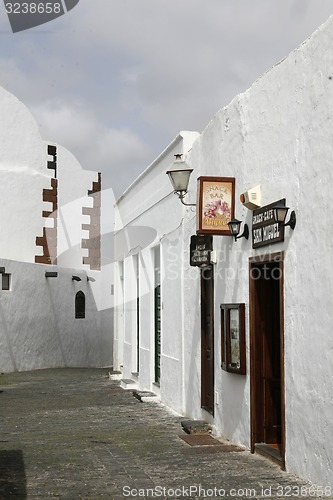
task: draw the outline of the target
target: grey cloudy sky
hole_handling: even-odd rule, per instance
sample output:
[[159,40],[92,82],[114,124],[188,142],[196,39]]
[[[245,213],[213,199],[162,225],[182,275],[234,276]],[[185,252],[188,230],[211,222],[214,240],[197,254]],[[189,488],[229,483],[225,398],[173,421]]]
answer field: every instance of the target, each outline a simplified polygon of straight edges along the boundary
[[279,61],[306,39],[333,11],[332,0],[80,0],[77,6],[64,16],[37,28],[13,34],[10,29],[3,2],[0,6],[0,84],[13,93],[28,106],[39,123],[43,138],[60,143],[73,152],[84,168],[102,171],[104,188],[112,187],[117,197],[153,159],[167,146],[180,130],[196,130],[201,132],[216,112],[231,101],[235,95],[246,90],[259,76]]

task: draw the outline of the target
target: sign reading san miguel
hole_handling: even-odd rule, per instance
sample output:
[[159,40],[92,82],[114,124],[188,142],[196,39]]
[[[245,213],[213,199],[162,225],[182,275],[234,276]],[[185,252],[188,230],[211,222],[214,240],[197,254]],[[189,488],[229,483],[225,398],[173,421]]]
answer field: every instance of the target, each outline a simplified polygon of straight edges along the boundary
[[192,235],[190,245],[190,265],[195,266],[204,267],[210,265],[210,260],[212,248],[212,235]]
[[[284,226],[279,226],[278,222],[275,222],[274,216],[273,209],[278,202],[275,202],[271,204],[260,208],[253,211],[252,222],[252,227],[253,249],[257,248],[274,243],[284,241]],[[280,202],[285,205],[285,199],[280,200]]]

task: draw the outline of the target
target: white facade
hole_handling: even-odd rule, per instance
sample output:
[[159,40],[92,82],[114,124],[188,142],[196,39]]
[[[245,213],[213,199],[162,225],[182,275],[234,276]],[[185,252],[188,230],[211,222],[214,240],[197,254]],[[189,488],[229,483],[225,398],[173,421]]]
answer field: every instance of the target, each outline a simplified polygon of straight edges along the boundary
[[0,197],[1,223],[3,235],[0,245],[0,257],[27,262],[33,262],[36,254],[36,247],[35,238],[42,230],[43,225],[42,216],[41,194],[43,189],[49,181],[51,171],[46,169],[47,155],[46,145],[42,140],[36,123],[28,109],[14,96],[0,87],[0,104],[1,108],[0,131]]
[[[98,172],[84,170],[71,153],[61,146],[42,140],[36,123],[30,112],[15,96],[0,87],[0,218],[1,224],[0,269],[0,368],[2,372],[64,366],[112,366],[112,328],[110,283],[108,284],[109,300],[105,300],[102,309],[99,300],[103,279],[100,263],[100,180]],[[75,318],[75,296],[80,291],[85,295],[85,318]],[[45,272],[57,273],[56,277],[46,277]],[[82,281],[72,281],[72,275],[77,276]],[[87,281],[88,276],[95,281]]]
[[[178,286],[180,278],[177,263],[175,269],[177,275],[170,277],[170,270],[163,265],[169,260],[168,253],[173,250],[177,259],[184,251],[183,236],[183,216],[187,217],[185,209],[170,192],[170,185],[165,172],[174,159],[174,155],[179,153],[187,156],[195,139],[200,135],[195,132],[181,132],[168,147],[147,169],[117,202],[116,221],[115,229],[120,231],[116,237],[116,251],[115,257],[118,261],[118,268],[115,268],[115,325],[114,329],[115,349],[114,368],[120,368],[122,364],[124,378],[131,378],[133,373],[139,372],[138,384],[145,389],[155,381],[154,368],[154,316],[155,260],[159,254],[160,266],[160,279],[163,291],[163,330],[168,331],[168,343],[163,338],[161,363],[163,372],[169,376],[161,378],[161,389],[167,404],[177,410],[182,412],[183,400],[183,384],[178,382],[182,379],[182,348],[180,344],[183,338],[182,296],[182,286]],[[169,310],[168,298],[175,303],[174,315],[164,314],[164,310]],[[139,320],[140,339],[139,352],[137,342],[137,320]],[[140,317],[137,319],[137,296],[140,301]],[[170,283],[169,293],[165,292],[165,282]],[[177,382],[173,384],[172,375]]]
[[[240,204],[240,194],[257,185],[261,185],[262,207],[283,198],[297,214],[297,224],[294,232],[287,226],[284,241],[256,249],[252,249],[252,237],[235,242],[231,237],[214,236],[213,245],[218,255],[214,268],[214,415],[201,408],[201,335],[199,270],[189,266],[189,237],[196,232],[195,213],[191,208],[184,208],[172,193],[165,171],[171,166],[172,158],[162,156],[119,200],[118,207],[124,226],[147,226],[156,229],[155,240],[139,243],[133,239],[124,258],[122,289],[116,322],[121,324],[124,333],[123,350],[123,377],[134,379],[140,389],[159,390],[162,402],[183,414],[195,419],[204,419],[213,425],[214,432],[248,448],[254,447],[251,438],[253,406],[251,401],[253,360],[249,267],[251,259],[283,252],[283,364],[282,369],[284,410],[283,414],[285,467],[289,471],[323,486],[332,486],[333,442],[333,339],[330,332],[333,328],[332,308],[333,304],[333,238],[330,195],[333,182],[332,164],[333,150],[333,51],[333,18],[330,18],[312,37],[254,83],[252,87],[218,112],[200,136],[195,141],[186,159],[193,172],[189,190],[191,201],[195,198],[196,178],[200,176],[234,177],[236,182],[235,217],[252,227],[252,212]],[[245,303],[246,319],[245,325],[247,371],[245,376],[221,371],[220,303]],[[162,332],[161,373],[159,389],[154,384],[154,369],[153,250],[158,244],[161,252]],[[136,324],[139,320],[139,374],[134,376],[137,367]],[[139,315],[136,310],[137,282],[140,290]],[[147,203],[151,192],[154,196],[154,203]]]
[[[0,290],[0,364],[2,372],[21,371],[44,368],[69,367],[93,367],[108,366],[112,365],[111,328],[103,323],[101,313],[96,307],[94,295],[91,285],[86,279],[86,274],[75,269],[70,269],[1,259],[1,264],[11,276],[11,291]],[[86,299],[86,319],[75,319],[74,310],[75,295],[80,289],[84,292]],[[57,278],[45,278],[45,272],[58,272]],[[72,281],[72,274],[82,277],[82,282]]]

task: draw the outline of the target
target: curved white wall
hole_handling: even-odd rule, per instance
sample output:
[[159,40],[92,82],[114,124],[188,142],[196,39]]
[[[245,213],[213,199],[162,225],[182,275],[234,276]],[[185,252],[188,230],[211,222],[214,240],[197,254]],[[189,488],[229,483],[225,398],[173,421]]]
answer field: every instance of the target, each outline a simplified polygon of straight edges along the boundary
[[30,112],[16,97],[0,87],[0,204],[2,236],[0,246],[0,255],[5,258],[29,262],[33,262],[37,251],[35,241],[36,236],[41,234],[43,225],[42,214],[42,189],[49,186],[51,174],[46,168],[47,157],[45,145],[41,138],[37,124]]
[[[52,211],[53,203],[43,201],[43,190],[50,190],[55,171],[48,168],[48,143],[41,139],[37,124],[27,107],[14,96],[0,87],[0,218],[1,222],[0,265],[11,275],[12,287],[10,291],[0,291],[0,371],[7,371],[66,366],[95,366],[112,365],[112,334],[110,302],[110,275],[104,284],[102,273],[89,271],[95,282],[87,281],[88,266],[82,264],[82,258],[87,250],[81,250],[81,239],[89,236],[87,232],[82,230],[82,224],[90,222],[90,217],[82,215],[82,207],[92,206],[92,200],[86,195],[92,188],[92,182],[98,179],[97,172],[85,171],[69,151],[57,144],[58,212],[58,235],[59,267],[35,263],[35,257],[43,254],[43,247],[36,244],[36,237],[42,239],[44,227],[53,227],[53,220],[42,216],[43,211]],[[74,310],[75,293],[80,289],[86,294],[87,315],[85,319],[75,319]],[[57,278],[45,278],[45,271],[59,272]],[[72,281],[72,275],[80,273],[81,282]],[[108,297],[101,306],[101,295]],[[64,240],[67,245],[68,252],[64,252]]]

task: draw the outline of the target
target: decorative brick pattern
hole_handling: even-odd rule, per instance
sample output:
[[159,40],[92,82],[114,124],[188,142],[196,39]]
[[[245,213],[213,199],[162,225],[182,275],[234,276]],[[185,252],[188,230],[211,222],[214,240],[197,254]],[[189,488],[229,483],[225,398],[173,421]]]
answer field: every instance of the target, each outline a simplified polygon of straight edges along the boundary
[[91,270],[100,270],[101,266],[101,237],[100,233],[101,189],[101,173],[98,173],[98,181],[92,183],[92,189],[87,191],[93,198],[93,207],[82,207],[82,214],[90,217],[90,224],[82,224],[82,229],[89,231],[89,239],[82,239],[81,248],[88,249],[88,256],[83,258],[83,264],[89,265]]
[[50,145],[48,145],[48,155],[52,157],[52,160],[49,160],[47,163],[47,168],[49,169],[53,169],[54,171],[54,178],[57,178],[57,150],[56,146]]
[[[55,177],[51,179],[51,189],[43,188],[42,197],[43,202],[52,203],[52,211],[42,210],[42,218],[53,218],[53,228],[43,228],[43,236],[36,236],[36,246],[42,246],[44,254],[35,256],[35,263],[47,264],[51,265],[57,263],[57,220],[58,198],[58,181]],[[56,177],[57,167],[57,155],[56,146],[48,145],[48,154],[53,156],[53,161],[47,161],[47,168],[54,170]]]

